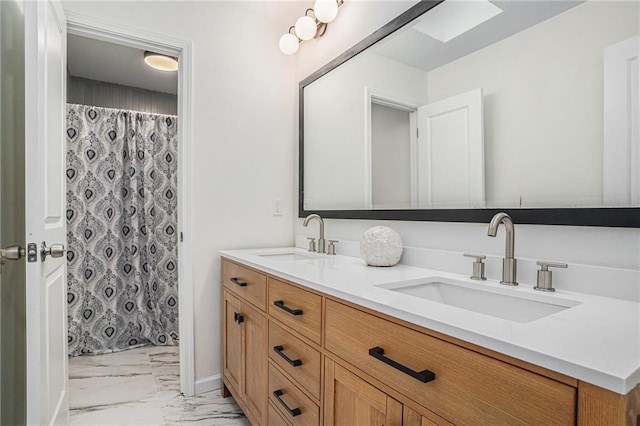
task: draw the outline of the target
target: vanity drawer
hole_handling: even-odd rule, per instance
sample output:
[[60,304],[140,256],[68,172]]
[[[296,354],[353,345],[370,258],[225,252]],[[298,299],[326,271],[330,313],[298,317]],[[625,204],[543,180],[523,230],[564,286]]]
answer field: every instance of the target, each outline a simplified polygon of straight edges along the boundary
[[260,308],[261,310],[265,311],[266,293],[266,285],[267,279],[265,275],[246,267],[236,264],[223,258],[222,263],[222,278],[223,286],[230,291]]
[[320,415],[318,406],[308,397],[280,373],[273,365],[269,365],[269,400],[277,409],[281,416],[294,426],[303,426],[319,425]]
[[318,400],[320,399],[320,384],[321,358],[319,352],[281,328],[272,321],[270,321],[269,328],[269,357],[284,371],[288,374],[310,393],[314,397]]
[[269,293],[268,312],[271,316],[317,344],[321,344],[321,318],[322,300],[321,296],[315,294],[278,280],[269,277]]
[[[575,424],[576,389],[572,387],[458,346],[333,301],[327,299],[325,315],[325,347],[371,376],[455,424],[545,424]],[[435,373],[435,379],[425,383],[415,376],[426,378],[427,370]]]

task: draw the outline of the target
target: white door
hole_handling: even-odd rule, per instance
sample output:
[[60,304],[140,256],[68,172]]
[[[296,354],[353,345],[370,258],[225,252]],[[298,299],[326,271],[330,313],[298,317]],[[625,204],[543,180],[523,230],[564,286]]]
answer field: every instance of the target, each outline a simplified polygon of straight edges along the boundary
[[68,391],[66,305],[66,258],[47,256],[45,260],[40,252],[43,244],[49,246],[66,243],[64,157],[65,84],[66,76],[66,24],[61,4],[58,0],[37,1],[25,1],[25,65],[26,87],[25,105],[26,181],[26,242],[38,244],[38,258],[36,262],[27,262],[26,281],[27,319],[27,424],[64,424],[68,423]]
[[485,206],[484,185],[484,143],[482,89],[477,89],[422,106],[418,110],[418,140],[417,144],[418,208],[481,208]]
[[639,206],[640,202],[640,121],[639,117],[640,79],[639,61],[640,57],[640,37],[635,36],[604,49],[604,107],[603,124],[604,128],[603,151],[603,199],[605,207]]

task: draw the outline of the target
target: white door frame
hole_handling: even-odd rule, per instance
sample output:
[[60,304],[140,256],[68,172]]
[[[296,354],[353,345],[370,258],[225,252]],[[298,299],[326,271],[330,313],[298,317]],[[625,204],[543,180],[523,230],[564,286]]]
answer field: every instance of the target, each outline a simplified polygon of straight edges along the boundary
[[638,147],[640,140],[638,125],[638,100],[640,96],[640,74],[638,70],[640,57],[640,36],[635,36],[604,48],[604,103],[603,128],[604,132],[603,147],[603,205],[609,207],[637,206],[640,199],[640,151]]
[[365,205],[367,209],[373,209],[373,185],[372,146],[372,118],[371,105],[376,104],[385,106],[400,110],[409,112],[410,116],[410,162],[411,208],[417,208],[418,196],[417,185],[418,181],[416,153],[417,149],[417,109],[424,104],[414,100],[405,99],[393,94],[389,93],[370,87],[364,87],[364,99],[365,103],[364,108],[364,133],[365,137],[364,141],[365,175]]
[[179,328],[180,374],[180,391],[186,396],[195,395],[195,384],[193,294],[193,257],[191,231],[192,227],[191,208],[191,158],[192,76],[192,42],[123,26],[119,24],[72,12],[66,11],[68,33],[127,46],[171,55],[179,58],[178,85],[178,195],[178,224],[180,240],[178,249]]

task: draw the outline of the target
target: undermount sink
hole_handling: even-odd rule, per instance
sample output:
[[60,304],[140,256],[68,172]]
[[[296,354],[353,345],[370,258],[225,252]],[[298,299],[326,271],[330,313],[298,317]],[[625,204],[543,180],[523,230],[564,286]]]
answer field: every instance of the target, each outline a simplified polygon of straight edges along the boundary
[[305,260],[314,259],[314,256],[306,255],[298,253],[288,252],[290,253],[270,253],[260,254],[257,256],[263,257],[274,260],[287,261]]
[[[408,284],[404,283],[385,284],[378,287],[420,298],[492,316],[517,322],[525,323],[533,321],[581,304],[576,301],[540,295],[518,294],[519,295],[504,294],[506,290],[488,287],[474,288],[472,284],[441,277],[430,277],[421,282]],[[479,287],[483,284],[475,284]]]

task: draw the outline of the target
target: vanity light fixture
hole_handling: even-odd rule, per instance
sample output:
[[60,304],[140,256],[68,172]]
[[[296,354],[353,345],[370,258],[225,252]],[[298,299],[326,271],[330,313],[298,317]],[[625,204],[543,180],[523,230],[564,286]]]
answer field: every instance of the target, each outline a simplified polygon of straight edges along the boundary
[[300,17],[296,22],[295,27],[295,32],[299,39],[305,41],[310,40],[315,37],[318,30],[317,20],[307,15],[310,11],[313,12],[313,9],[307,9],[305,12],[305,16]]
[[[326,32],[327,24],[335,19],[337,15],[339,6],[343,4],[344,0],[316,0],[313,9],[310,8],[305,11],[305,15],[301,17],[296,21],[295,26],[290,27],[288,32],[280,37],[279,46],[281,52],[287,55],[291,55],[296,53],[301,42],[321,37]],[[313,16],[308,15],[311,11]]]
[[165,71],[169,71],[169,72],[178,70],[178,60],[177,58],[162,54],[149,51],[144,51],[144,62],[151,67],[158,70]]
[[296,28],[293,26],[291,26],[288,33],[282,35],[279,41],[279,47],[282,53],[287,55],[291,55],[296,53],[299,47],[299,43],[300,41],[296,35],[290,32]]

